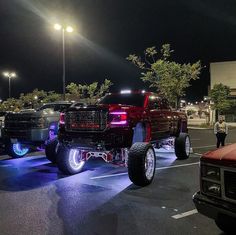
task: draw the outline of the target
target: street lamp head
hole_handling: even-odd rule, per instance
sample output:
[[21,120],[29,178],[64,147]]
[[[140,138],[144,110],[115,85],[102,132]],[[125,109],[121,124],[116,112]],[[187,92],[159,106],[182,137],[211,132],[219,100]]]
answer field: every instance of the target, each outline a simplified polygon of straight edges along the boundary
[[9,77],[10,73],[9,75],[9,72],[3,72],[3,74],[5,77]]
[[16,73],[14,72],[13,72],[9,75],[14,78],[15,76],[16,78]]
[[67,26],[66,29],[66,30],[68,33],[72,33],[74,30],[71,26]]
[[57,30],[61,30],[62,28],[63,27],[59,24],[57,22],[54,26],[54,29]]

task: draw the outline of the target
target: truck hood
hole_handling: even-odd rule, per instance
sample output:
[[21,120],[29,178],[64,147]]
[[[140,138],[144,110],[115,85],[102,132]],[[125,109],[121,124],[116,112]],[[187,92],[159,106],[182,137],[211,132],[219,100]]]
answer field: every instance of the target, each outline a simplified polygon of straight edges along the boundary
[[216,150],[207,152],[204,154],[203,155],[201,159],[202,161],[213,162],[217,163],[218,164],[234,164],[232,165],[236,166],[236,143],[235,143]]
[[44,109],[46,110],[32,110],[20,112],[14,113],[10,113],[6,115],[6,119],[9,119],[7,118],[13,116],[22,117],[46,117],[53,116],[57,116],[60,114],[57,112],[55,112],[49,109]]

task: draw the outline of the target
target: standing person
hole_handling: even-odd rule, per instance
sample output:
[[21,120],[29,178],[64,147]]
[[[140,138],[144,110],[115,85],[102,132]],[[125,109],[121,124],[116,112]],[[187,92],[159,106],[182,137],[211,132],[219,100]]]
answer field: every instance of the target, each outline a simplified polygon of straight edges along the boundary
[[217,141],[217,147],[218,149],[220,145],[223,146],[225,145],[225,140],[226,136],[228,133],[228,126],[226,122],[225,123],[224,118],[223,116],[219,116],[219,118],[217,122],[215,123],[214,128],[214,134],[216,135]]

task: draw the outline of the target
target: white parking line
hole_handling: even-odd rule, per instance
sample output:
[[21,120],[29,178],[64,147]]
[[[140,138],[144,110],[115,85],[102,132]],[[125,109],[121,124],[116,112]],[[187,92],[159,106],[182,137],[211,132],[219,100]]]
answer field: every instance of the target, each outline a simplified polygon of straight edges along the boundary
[[198,149],[211,147],[215,147],[217,145],[210,145],[208,146],[203,146],[197,147],[193,147],[193,149]]
[[[171,166],[165,167],[161,167],[155,169],[157,170],[168,169],[182,167],[188,166],[195,165],[199,164],[199,162],[195,162],[195,163],[184,164]],[[101,179],[105,178],[114,177],[126,175],[128,175],[128,173],[126,172],[122,173],[114,174],[99,176],[89,178],[92,179]]]
[[195,209],[193,210],[182,213],[172,216],[171,217],[175,219],[179,219],[195,214],[199,212]]
[[203,154],[193,152],[195,153],[192,153],[198,156],[202,156]]

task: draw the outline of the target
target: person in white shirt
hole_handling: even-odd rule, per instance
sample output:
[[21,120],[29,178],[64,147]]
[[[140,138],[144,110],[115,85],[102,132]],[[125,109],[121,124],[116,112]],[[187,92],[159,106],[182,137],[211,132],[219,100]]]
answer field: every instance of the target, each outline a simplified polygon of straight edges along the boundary
[[217,141],[216,145],[218,149],[221,146],[219,145],[224,146],[225,144],[225,139],[228,133],[228,126],[226,122],[225,121],[223,116],[219,116],[219,118],[217,122],[215,123],[214,128],[214,134],[216,135]]

